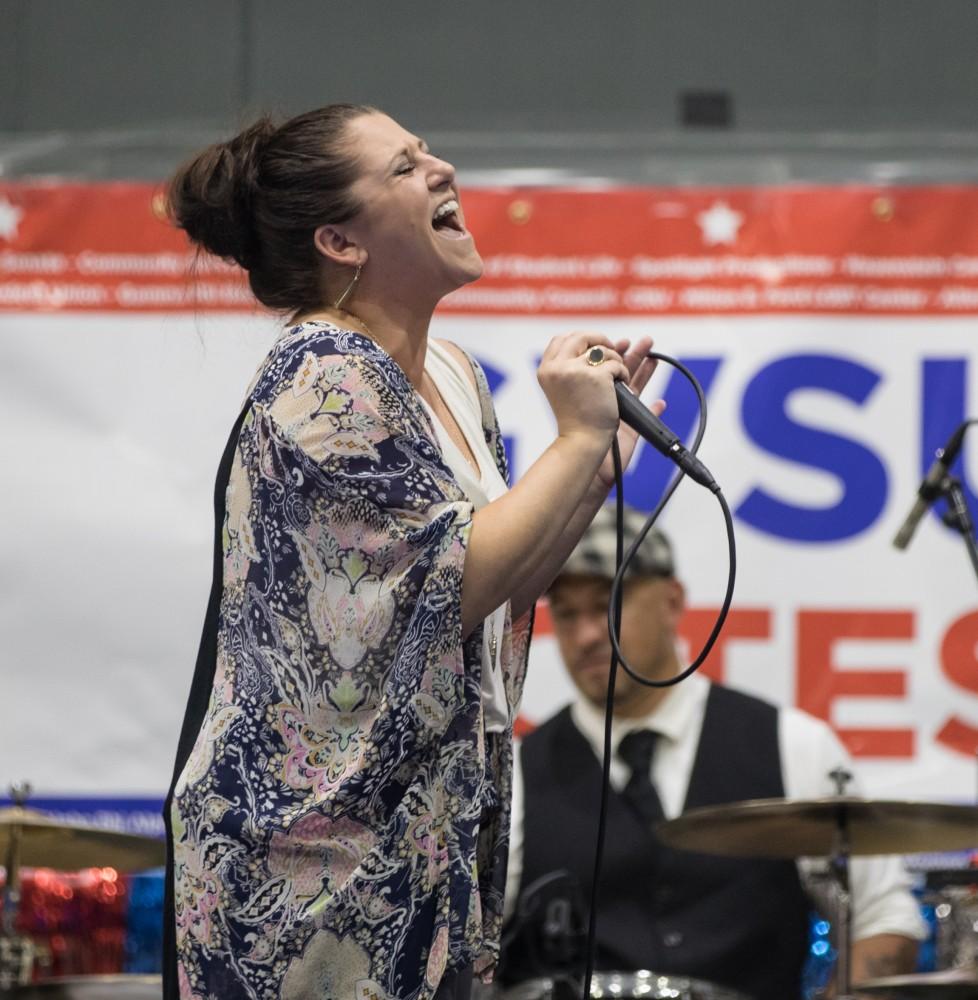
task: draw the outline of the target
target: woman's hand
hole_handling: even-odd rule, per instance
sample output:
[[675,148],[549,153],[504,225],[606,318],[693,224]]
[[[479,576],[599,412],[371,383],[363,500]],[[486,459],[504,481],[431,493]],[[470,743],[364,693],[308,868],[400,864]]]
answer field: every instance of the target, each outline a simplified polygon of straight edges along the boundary
[[[463,575],[462,620],[464,636],[495,607],[510,599],[514,618],[522,615],[552,581],[605,498],[614,474],[608,452],[620,422],[614,383],[619,378],[640,392],[656,366],[652,360],[644,360],[651,345],[651,338],[642,338],[629,350],[627,340],[613,342],[599,333],[577,332],[552,339],[545,352],[538,370],[539,380],[557,420],[558,436],[509,491],[474,513]],[[637,436],[625,426],[619,430],[625,460],[631,457]],[[598,347],[604,353],[598,364],[588,364],[587,351]]]
[[[619,340],[614,345],[615,349],[622,357],[628,372],[627,383],[636,396],[640,395],[657,367],[658,361],[647,356],[653,344],[652,337],[641,337],[634,345],[629,346],[629,340]],[[618,441],[623,469],[627,468],[639,439],[637,432],[621,421],[618,431]],[[613,459],[610,450],[597,472],[596,481],[605,494],[615,485],[615,476]],[[658,416],[663,412],[666,404],[663,400],[657,400],[648,408]]]
[[[556,419],[559,436],[571,438],[582,436],[602,449],[608,448],[619,422],[617,402],[613,387],[615,379],[630,380],[632,375],[613,342],[603,335],[589,332],[576,332],[553,338],[544,352],[537,374],[538,380],[547,398]],[[589,363],[586,353],[595,346],[602,349],[605,359],[597,364]],[[637,358],[634,366],[641,367]]]

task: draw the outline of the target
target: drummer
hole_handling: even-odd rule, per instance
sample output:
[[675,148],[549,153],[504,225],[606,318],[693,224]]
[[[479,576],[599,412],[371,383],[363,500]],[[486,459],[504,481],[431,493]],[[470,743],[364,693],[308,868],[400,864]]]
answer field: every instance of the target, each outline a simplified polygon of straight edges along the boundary
[[[619,669],[615,695],[610,797],[599,907],[595,969],[682,975],[733,988],[760,1000],[800,997],[812,907],[810,865],[792,860],[739,859],[669,850],[650,833],[650,824],[693,808],[760,798],[818,798],[836,791],[829,772],[851,766],[845,751],[827,724],[794,708],[780,708],[695,675],[673,688],[643,687]],[[509,942],[502,967],[503,982],[516,982],[582,963],[580,926],[591,886],[610,649],[607,631],[607,609],[615,555],[614,507],[601,509],[547,595],[558,647],[577,694],[574,701],[522,740],[516,773],[507,895]],[[926,929],[898,858],[860,858],[851,862],[853,897],[852,981],[911,972]],[[684,608],[684,588],[676,576],[670,545],[661,533],[651,531],[636,554],[624,591],[620,642],[627,660],[640,674],[661,680],[681,670],[675,632]],[[644,525],[645,515],[625,509],[625,549]],[[818,899],[820,911],[829,914],[828,900]]]

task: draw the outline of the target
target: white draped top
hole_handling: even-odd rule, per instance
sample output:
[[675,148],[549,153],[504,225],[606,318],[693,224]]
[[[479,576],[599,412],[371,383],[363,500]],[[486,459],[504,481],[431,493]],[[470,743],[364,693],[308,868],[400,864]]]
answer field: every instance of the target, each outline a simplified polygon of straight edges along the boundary
[[[485,440],[479,396],[468,375],[450,352],[429,338],[425,369],[454,418],[479,466],[478,473],[452,439],[429,405],[422,400],[435,428],[443,458],[476,510],[481,508],[508,490]],[[497,637],[503,635],[505,610],[503,605],[486,618],[483,633],[482,678],[482,699],[486,731],[502,731],[507,727],[509,713],[499,660]]]

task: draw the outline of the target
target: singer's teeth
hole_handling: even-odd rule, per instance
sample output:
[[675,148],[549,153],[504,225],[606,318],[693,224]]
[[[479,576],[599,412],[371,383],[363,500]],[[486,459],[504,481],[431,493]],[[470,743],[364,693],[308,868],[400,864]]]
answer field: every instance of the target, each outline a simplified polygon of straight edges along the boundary
[[458,201],[454,199],[450,199],[438,207],[433,214],[432,220],[432,224],[435,229],[450,228],[458,232],[462,232],[462,227],[458,219],[456,214],[459,209],[459,205]]

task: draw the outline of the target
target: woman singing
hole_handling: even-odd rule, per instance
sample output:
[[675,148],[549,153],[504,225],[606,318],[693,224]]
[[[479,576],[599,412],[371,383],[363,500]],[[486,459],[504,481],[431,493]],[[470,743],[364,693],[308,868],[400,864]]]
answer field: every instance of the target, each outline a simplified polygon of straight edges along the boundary
[[[615,343],[596,333],[572,333],[550,341],[537,375],[556,418],[557,436],[517,484],[508,490],[500,438],[484,375],[468,354],[427,334],[440,298],[480,276],[482,263],[465,223],[453,168],[390,118],[372,108],[335,104],[276,125],[265,118],[230,141],[210,147],[176,174],[168,191],[172,217],[198,247],[241,264],[259,301],[291,319],[253,380],[218,476],[216,580],[166,810],[171,835],[165,978],[168,998],[418,1000],[467,997],[473,975],[489,978],[498,952],[509,816],[512,723],[520,698],[533,605],[607,495],[612,476],[608,449],[619,426],[613,379],[624,379],[639,391],[651,375],[647,340]],[[635,436],[621,428],[623,457],[631,455]]]

